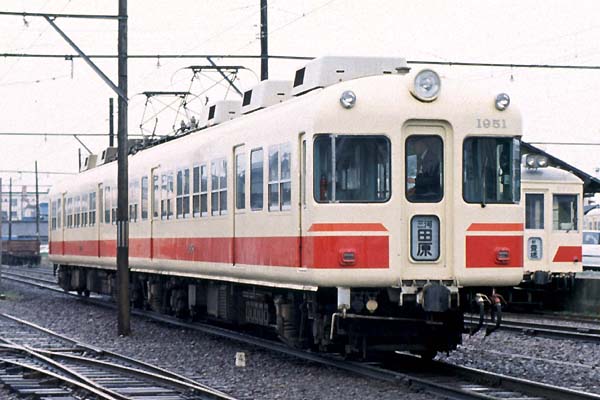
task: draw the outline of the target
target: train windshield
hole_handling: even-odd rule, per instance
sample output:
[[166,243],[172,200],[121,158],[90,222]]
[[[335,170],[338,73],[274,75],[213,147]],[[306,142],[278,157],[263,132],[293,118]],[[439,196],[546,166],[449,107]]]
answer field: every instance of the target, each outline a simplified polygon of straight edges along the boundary
[[464,142],[463,149],[463,199],[469,203],[494,204],[503,203],[518,203],[520,199],[520,144],[517,138],[468,137]]
[[314,142],[314,197],[316,201],[321,203],[340,202],[383,202],[388,200],[390,196],[390,175],[391,165],[389,140],[384,136],[319,135]]

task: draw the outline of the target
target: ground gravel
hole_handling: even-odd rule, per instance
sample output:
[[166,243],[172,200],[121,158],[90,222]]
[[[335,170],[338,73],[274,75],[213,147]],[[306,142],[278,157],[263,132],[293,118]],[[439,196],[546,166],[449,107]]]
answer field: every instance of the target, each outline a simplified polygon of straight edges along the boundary
[[563,387],[600,394],[600,344],[571,340],[534,337],[515,332],[497,331],[487,337],[481,332],[471,337],[467,335],[463,336],[463,345],[456,351],[447,356],[443,355],[437,358],[458,364]]
[[[356,376],[343,371],[318,365],[198,332],[180,329],[149,321],[133,316],[131,321],[132,335],[127,337],[117,337],[116,312],[84,303],[74,298],[3,280],[0,290],[8,296],[0,302],[0,311],[22,318],[86,343],[140,359],[180,373],[241,399],[399,399],[420,400],[436,398],[430,394],[414,392],[403,386],[393,385]],[[247,368],[235,368],[235,353],[241,351],[247,354]],[[0,391],[0,398],[13,400],[4,392]]]

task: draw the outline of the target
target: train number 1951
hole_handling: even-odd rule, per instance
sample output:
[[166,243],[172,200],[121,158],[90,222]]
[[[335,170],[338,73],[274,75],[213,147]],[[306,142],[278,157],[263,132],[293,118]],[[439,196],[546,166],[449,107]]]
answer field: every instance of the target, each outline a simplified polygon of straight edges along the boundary
[[507,128],[505,119],[495,119],[481,118],[477,118],[477,128],[486,128],[505,129]]

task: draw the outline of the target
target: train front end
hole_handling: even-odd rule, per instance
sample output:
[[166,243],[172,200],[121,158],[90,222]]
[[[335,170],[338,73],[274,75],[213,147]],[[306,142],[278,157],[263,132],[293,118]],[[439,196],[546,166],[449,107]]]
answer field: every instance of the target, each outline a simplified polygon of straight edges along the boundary
[[[507,94],[498,93],[425,69],[362,78],[333,85],[322,92],[315,121],[312,153],[307,161],[312,167],[312,194],[302,214],[302,226],[306,229],[303,247],[303,265],[318,272],[317,283],[320,288],[331,288],[330,295],[338,306],[327,326],[329,340],[343,335],[350,346],[362,351],[367,347],[401,349],[429,355],[454,349],[461,341],[463,330],[463,308],[474,302],[476,306],[499,306],[494,287],[517,284],[523,276],[523,209],[520,203],[520,153],[521,117]],[[477,297],[464,296],[470,286],[478,288]]]

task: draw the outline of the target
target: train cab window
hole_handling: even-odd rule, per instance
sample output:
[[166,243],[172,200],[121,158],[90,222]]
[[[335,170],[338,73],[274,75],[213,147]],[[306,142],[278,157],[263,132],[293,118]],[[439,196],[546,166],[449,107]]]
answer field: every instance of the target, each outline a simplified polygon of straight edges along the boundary
[[148,191],[148,176],[144,176],[141,180],[141,219],[143,220],[147,220],[148,218],[148,198],[149,200]]
[[227,214],[227,163],[225,159],[220,159],[211,162],[211,215],[223,215]]
[[441,137],[432,135],[415,135],[407,138],[405,147],[406,159],[406,175],[405,179],[406,183],[406,197],[411,202],[438,202],[442,200],[443,196],[443,142]]
[[95,225],[96,223],[96,192],[91,192],[89,195],[89,225],[90,227]]
[[251,155],[250,197],[251,209],[255,211],[263,209],[263,200],[264,196],[263,192],[264,188],[263,183],[264,182],[263,175],[263,148],[252,150]]
[[391,169],[390,144],[389,140],[384,136],[319,135],[314,142],[314,171],[313,194],[316,201],[320,203],[342,202],[385,202],[390,198],[391,190],[391,180],[390,173]]
[[246,161],[246,155],[242,153],[236,155],[236,183],[235,187],[236,203],[236,209],[241,210],[245,209],[245,193]]
[[544,194],[539,194],[527,193],[525,196],[526,218],[526,229],[544,229]]
[[577,231],[578,229],[577,222],[578,224],[577,217],[578,211],[577,207],[578,201],[578,195],[562,194],[555,194],[553,197],[553,229],[563,231]]
[[290,161],[291,152],[289,144],[282,144],[269,147],[269,165],[268,198],[268,207],[269,211],[289,210],[291,205],[291,184]]
[[511,204],[520,202],[520,144],[517,138],[469,137],[463,142],[463,199],[468,203],[493,204],[506,203]]
[[177,171],[177,196],[176,200],[177,218],[188,218],[190,215],[190,206],[189,202],[190,198],[190,172],[188,168]]

